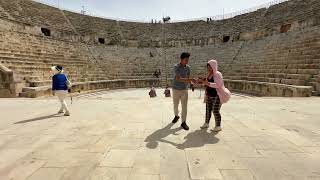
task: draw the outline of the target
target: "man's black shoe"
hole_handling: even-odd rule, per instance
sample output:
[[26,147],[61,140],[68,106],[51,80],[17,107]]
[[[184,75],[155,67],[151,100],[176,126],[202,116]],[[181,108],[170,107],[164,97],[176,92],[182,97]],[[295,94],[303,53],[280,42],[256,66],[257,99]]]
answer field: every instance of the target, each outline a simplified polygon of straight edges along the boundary
[[172,123],[176,123],[178,121],[180,117],[179,116],[175,116],[173,120],[172,119]]
[[181,127],[185,130],[189,130],[189,127],[188,126],[184,121],[181,125]]

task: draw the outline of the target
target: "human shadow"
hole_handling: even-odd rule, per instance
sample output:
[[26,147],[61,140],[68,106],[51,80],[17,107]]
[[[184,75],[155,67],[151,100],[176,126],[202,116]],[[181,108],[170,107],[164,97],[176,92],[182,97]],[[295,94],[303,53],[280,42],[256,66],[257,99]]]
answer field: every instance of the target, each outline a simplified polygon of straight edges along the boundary
[[34,118],[20,121],[18,122],[13,123],[15,124],[22,124],[30,122],[43,120],[52,118],[56,117],[60,117],[59,114],[55,113],[55,114],[48,115]]
[[212,132],[207,132],[207,129],[200,129],[190,133],[186,136],[184,137],[185,141],[181,144],[176,145],[177,148],[180,149],[185,149],[190,148],[201,147],[207,144],[215,144],[219,142],[219,139],[214,136],[218,133]]
[[170,144],[174,146],[176,146],[179,144],[163,139],[164,138],[171,134],[175,135],[179,135],[175,133],[182,129],[180,128],[182,127],[171,129],[171,127],[175,124],[171,123],[161,129],[157,130],[151,134],[147,137],[146,138],[144,142],[147,142],[146,147],[148,147],[150,149],[154,149],[158,147],[160,141],[161,142]]

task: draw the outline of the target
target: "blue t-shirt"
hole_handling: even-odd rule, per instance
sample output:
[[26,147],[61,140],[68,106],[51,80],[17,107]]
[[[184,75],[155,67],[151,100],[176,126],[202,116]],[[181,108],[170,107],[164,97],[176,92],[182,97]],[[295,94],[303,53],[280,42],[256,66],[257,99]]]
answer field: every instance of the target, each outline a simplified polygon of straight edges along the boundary
[[52,78],[52,90],[68,90],[67,83],[67,78],[65,74],[55,74]]
[[180,82],[176,80],[176,76],[180,76],[182,78],[188,78],[190,75],[191,71],[190,66],[186,65],[187,66],[184,66],[179,63],[174,66],[174,76],[173,85],[173,89],[182,90],[187,90],[188,88],[188,83]]

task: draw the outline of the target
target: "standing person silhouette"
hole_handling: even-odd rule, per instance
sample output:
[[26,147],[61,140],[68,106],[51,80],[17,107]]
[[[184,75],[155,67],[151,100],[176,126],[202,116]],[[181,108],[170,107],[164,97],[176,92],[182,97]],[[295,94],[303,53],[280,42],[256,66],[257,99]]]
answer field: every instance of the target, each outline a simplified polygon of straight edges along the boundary
[[71,87],[71,84],[67,77],[63,72],[63,67],[59,65],[51,67],[51,69],[54,74],[52,78],[52,94],[57,96],[61,104],[61,107],[58,113],[64,113],[64,116],[70,116],[70,112],[67,106],[65,99],[67,97],[68,91]]
[[229,101],[231,94],[230,92],[224,85],[222,73],[218,71],[218,65],[216,60],[210,60],[207,64],[208,74],[206,79],[202,80],[199,81],[206,86],[205,102],[206,104],[206,112],[205,123],[201,126],[201,130],[209,127],[209,125],[212,113],[214,114],[215,120],[215,126],[213,129],[213,131],[217,132],[222,130],[221,125],[221,118],[220,109],[223,103],[225,103]]
[[174,114],[175,116],[171,123],[175,123],[180,119],[178,107],[181,100],[181,110],[182,108],[181,116],[182,122],[181,127],[185,130],[189,130],[189,128],[187,124],[186,123],[187,114],[188,96],[188,87],[191,82],[196,82],[196,80],[190,78],[191,70],[189,65],[188,64],[190,55],[191,54],[187,52],[183,52],[180,57],[180,63],[176,64],[174,67],[174,71],[173,90],[173,94]]

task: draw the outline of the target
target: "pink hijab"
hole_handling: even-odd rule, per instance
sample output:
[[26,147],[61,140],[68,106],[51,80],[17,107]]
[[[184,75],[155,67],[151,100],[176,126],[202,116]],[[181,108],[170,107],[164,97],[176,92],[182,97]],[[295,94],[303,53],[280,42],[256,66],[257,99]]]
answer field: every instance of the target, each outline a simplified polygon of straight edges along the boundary
[[208,63],[211,67],[213,70],[213,74],[209,75],[208,78],[209,79],[213,77],[214,77],[214,83],[210,83],[209,81],[209,87],[214,88],[217,90],[217,93],[220,99],[220,101],[222,104],[228,102],[231,97],[231,92],[224,86],[223,77],[221,73],[221,72],[218,71],[218,65],[216,60],[209,60]]

